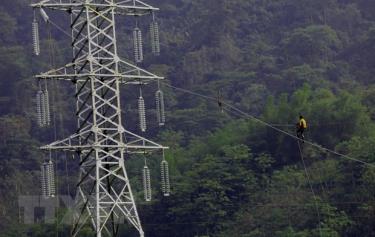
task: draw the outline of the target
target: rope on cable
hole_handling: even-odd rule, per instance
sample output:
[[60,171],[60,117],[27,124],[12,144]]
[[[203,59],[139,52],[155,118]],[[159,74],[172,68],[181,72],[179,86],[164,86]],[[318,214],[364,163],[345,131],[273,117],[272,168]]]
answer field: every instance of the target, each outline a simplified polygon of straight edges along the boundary
[[49,20],[49,23],[55,27],[61,32],[66,35],[66,36],[71,37],[71,34],[66,31],[56,23],[51,20]]
[[[58,195],[58,182],[57,167],[58,165],[56,161],[57,159],[57,154],[54,152],[55,164],[52,161],[52,154],[50,150],[49,158],[49,162],[42,163],[42,191],[44,196],[55,197],[53,196]],[[37,94],[37,104],[38,122],[41,127],[45,126],[49,126],[51,123],[51,113],[49,100],[48,85],[45,79],[45,88],[43,91],[39,83],[39,90]],[[47,25],[48,42],[49,50],[49,61],[50,67],[54,67],[56,58],[54,53],[55,49],[52,38],[51,23],[59,28],[56,24],[52,23],[43,8],[40,8],[40,14],[42,18]],[[56,83],[57,82],[53,81],[52,98],[52,109],[53,129],[54,127],[53,134],[54,140],[57,140],[56,106],[54,106],[56,101],[55,94],[57,90]],[[39,44],[39,37],[38,26],[37,24],[33,24],[33,31],[35,31],[34,35],[38,37],[35,37],[34,42],[34,48],[35,54],[37,50],[35,44]],[[57,237],[59,236],[59,224],[56,220],[56,228],[55,232]],[[57,216],[59,215],[59,211],[57,208]],[[56,199],[56,203],[58,206],[58,199]]]
[[[47,16],[43,17],[43,12],[41,12],[42,16],[47,24],[48,36],[48,41],[50,57],[50,68],[54,68],[56,64],[55,45],[52,36],[51,21],[44,11],[44,14]],[[56,107],[57,93],[58,92],[56,80],[53,80],[52,83],[52,107],[51,105],[52,110],[53,130],[53,136],[55,141],[56,141],[58,137],[57,128],[57,120],[56,115],[57,111]],[[57,154],[55,151],[54,156],[55,160],[56,180],[56,196],[60,195],[59,194],[58,192],[59,190],[59,181],[57,172],[58,168],[57,158]],[[56,237],[60,236],[59,235],[59,221],[57,220],[55,224],[55,229]],[[59,216],[59,210],[57,207],[56,211],[56,215]],[[58,205],[58,199],[56,199],[56,205]],[[60,123],[62,122],[61,120]]]
[[[321,223],[321,218],[319,209],[317,204],[318,200],[317,196],[313,188],[311,179],[307,169],[300,145],[300,141],[305,141],[285,131],[276,128],[277,131],[281,132],[293,138],[297,139],[300,155],[304,169],[307,180],[309,184],[310,189],[313,195],[314,201],[314,205],[317,213],[318,221],[319,235],[322,236]],[[274,127],[279,125],[281,124],[270,124],[263,121],[255,117],[250,115],[239,109],[227,103],[222,103],[224,104],[232,110],[230,110],[226,108],[223,109],[229,112],[235,112],[238,114],[242,115],[246,115],[246,117],[249,117],[265,125],[274,129],[275,129]],[[373,166],[372,164],[352,158],[323,147],[317,145],[310,142],[306,142],[320,149],[324,149],[327,151],[351,160],[359,162],[363,164]],[[209,100],[216,101],[217,99],[184,89],[180,88],[164,83],[167,86],[171,88],[201,97]],[[287,124],[288,125],[283,125],[281,126],[286,126],[288,127],[293,126],[295,125],[291,125]]]
[[[238,113],[244,117],[249,118],[261,124],[274,130],[284,134],[285,135],[295,139],[298,141],[303,142],[323,151],[330,153],[343,158],[349,160],[360,163],[367,166],[375,168],[375,164],[369,163],[349,156],[319,145],[307,140],[304,140],[286,131],[276,127],[271,124],[264,121],[246,112],[245,112],[238,108],[226,102],[223,102],[223,104],[234,111],[238,112]],[[162,83],[166,86],[173,89],[186,93],[198,96],[199,97],[216,102],[217,102],[217,98],[216,98],[198,93],[171,85],[165,82],[160,82]]]
[[[327,197],[327,192],[325,187],[324,186],[323,182],[325,183],[322,178],[321,173],[321,169],[316,169],[318,173],[318,177],[321,183],[320,182],[320,186],[324,196]],[[241,114],[237,111],[232,110],[227,108],[223,108],[228,114],[232,114],[236,116],[240,116],[243,114]],[[328,217],[329,221],[331,218],[329,215]],[[294,124],[293,128],[295,126]],[[335,123],[330,123],[333,124]],[[311,125],[310,126],[311,128]]]
[[317,202],[318,204],[318,200],[314,190],[312,184],[311,178],[308,172],[303,154],[301,148],[300,141],[297,141],[299,150],[300,157],[303,165],[306,177],[307,180],[312,194],[314,199],[314,204],[317,214],[318,220],[319,236],[322,236],[321,223],[321,218],[319,208]]
[[[309,126],[310,128],[315,127],[326,127],[338,125],[348,125],[352,123],[349,122],[345,123],[341,122],[337,122],[335,123],[327,123],[321,124],[313,123],[309,123]],[[276,127],[295,127],[295,124],[269,124]]]

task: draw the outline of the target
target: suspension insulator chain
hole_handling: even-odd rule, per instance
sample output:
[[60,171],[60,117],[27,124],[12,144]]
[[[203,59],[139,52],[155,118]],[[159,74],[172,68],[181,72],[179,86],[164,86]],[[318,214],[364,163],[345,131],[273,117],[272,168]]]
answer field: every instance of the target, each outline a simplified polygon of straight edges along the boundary
[[49,98],[49,94],[47,89],[45,89],[44,92],[44,107],[43,105],[44,117],[45,125],[48,126],[50,126],[51,120],[50,109]]
[[46,198],[50,197],[54,197],[56,192],[55,187],[55,176],[54,165],[52,161],[48,161],[50,162],[44,162],[41,166],[41,180],[42,192],[42,196]]
[[37,120],[39,127],[43,127],[50,126],[51,122],[51,118],[49,100],[49,93],[47,89],[43,90],[45,91],[40,90],[37,92],[36,97],[36,104]]
[[159,30],[159,26],[157,21],[153,20],[150,25],[150,31],[151,41],[152,51],[154,55],[159,56],[160,54],[160,41]]
[[138,100],[138,106],[139,120],[140,128],[142,132],[145,132],[147,128],[146,119],[146,113],[145,104],[144,100],[142,96],[140,96]]
[[43,115],[42,108],[44,104],[44,95],[42,91],[40,90],[39,90],[36,95],[36,104],[37,116],[37,120],[39,127],[43,127],[44,125],[44,119]]
[[164,97],[163,93],[160,89],[156,92],[155,96],[156,102],[156,107],[157,119],[159,126],[163,126],[165,123],[165,114]]
[[133,36],[134,52],[135,62],[139,63],[143,61],[143,45],[142,34],[141,30],[137,27],[133,30]]
[[32,23],[32,32],[33,44],[33,48],[34,54],[38,56],[40,53],[40,46],[39,29],[39,25],[36,19],[34,19],[34,21]]
[[152,196],[151,189],[151,185],[150,170],[146,164],[143,169],[143,179],[144,195],[145,201],[149,202],[150,200],[151,202]]
[[165,160],[164,159],[161,163],[161,178],[162,188],[162,192],[164,196],[170,196],[170,186],[169,171],[168,162]]

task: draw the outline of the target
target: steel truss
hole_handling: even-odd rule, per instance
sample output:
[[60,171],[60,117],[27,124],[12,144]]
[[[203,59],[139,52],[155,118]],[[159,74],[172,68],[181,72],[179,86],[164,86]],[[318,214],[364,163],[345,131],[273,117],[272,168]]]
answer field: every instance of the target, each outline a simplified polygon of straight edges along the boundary
[[64,150],[75,151],[80,158],[80,178],[77,193],[78,199],[77,206],[78,210],[72,232],[72,236],[79,236],[80,230],[87,222],[91,222],[96,232],[96,237],[117,236],[119,219],[124,218],[138,230],[140,237],[144,235],[127,174],[124,159],[125,154],[143,152],[147,150],[162,149],[167,148],[124,129],[122,122],[120,103],[120,84],[145,83],[164,78],[155,75],[130,63],[120,59],[117,52],[115,15],[140,16],[149,14],[158,9],[137,0],[44,0],[31,5],[34,8],[61,10],[68,12],[71,17],[71,23],[73,58],[72,62],[63,67],[35,76],[39,79],[69,80],[76,84],[76,111],[78,128],[76,133],[65,139],[50,144],[41,148],[47,150]]

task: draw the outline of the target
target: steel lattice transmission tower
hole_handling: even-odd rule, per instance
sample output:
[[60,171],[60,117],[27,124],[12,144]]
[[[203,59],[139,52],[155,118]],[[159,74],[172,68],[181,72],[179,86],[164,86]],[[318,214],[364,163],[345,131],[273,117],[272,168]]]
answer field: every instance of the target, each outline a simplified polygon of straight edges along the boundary
[[41,0],[30,5],[35,9],[48,9],[66,11],[71,17],[71,25],[73,56],[72,62],[58,69],[54,69],[36,76],[40,80],[66,80],[75,83],[76,111],[78,122],[78,129],[74,134],[63,140],[55,142],[41,148],[47,150],[63,150],[76,152],[80,158],[80,174],[77,193],[78,199],[77,206],[78,210],[71,236],[79,236],[80,230],[87,222],[91,222],[96,232],[96,237],[117,236],[119,219],[124,218],[138,230],[140,237],[144,235],[125,167],[124,159],[127,154],[143,152],[146,150],[163,149],[167,148],[124,129],[122,122],[120,103],[120,84],[144,84],[157,80],[164,79],[119,58],[116,43],[116,15],[133,16],[141,16],[150,14],[158,9],[137,0]]

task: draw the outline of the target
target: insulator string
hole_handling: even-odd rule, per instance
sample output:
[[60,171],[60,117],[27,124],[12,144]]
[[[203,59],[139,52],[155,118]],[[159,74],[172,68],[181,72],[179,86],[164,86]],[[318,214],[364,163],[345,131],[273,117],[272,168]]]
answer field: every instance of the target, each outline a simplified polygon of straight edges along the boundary
[[147,128],[146,117],[146,113],[145,104],[144,100],[142,96],[142,91],[140,87],[140,95],[138,101],[138,106],[139,120],[140,130],[143,132],[145,132]]
[[44,104],[44,95],[42,90],[40,88],[37,92],[36,97],[36,104],[37,118],[37,122],[39,127],[43,127],[44,125],[42,109],[42,105]]
[[163,126],[165,123],[165,112],[164,97],[163,93],[159,88],[155,95],[156,105],[157,120],[159,125],[159,126]]
[[133,36],[134,54],[135,62],[137,63],[141,63],[143,60],[143,48],[142,33],[140,29],[136,26],[133,31]]
[[49,95],[47,87],[46,87],[43,93],[44,95],[44,104],[43,108],[44,114],[44,118],[45,126],[50,126],[51,121],[50,106],[49,99]]
[[38,56],[40,55],[40,42],[39,29],[39,25],[37,20],[34,14],[34,19],[32,23],[32,30],[33,46],[33,50],[35,55]]
[[50,151],[49,160],[44,162],[41,166],[41,181],[42,195],[45,199],[46,198],[54,197],[56,193],[55,178],[55,172],[54,165],[52,161],[51,153]]
[[170,196],[170,186],[169,169],[168,163],[165,159],[164,152],[163,150],[163,159],[161,163],[161,180],[162,192],[164,196]]
[[37,90],[36,99],[36,104],[37,120],[39,127],[45,127],[50,126],[51,122],[50,106],[49,99],[49,93],[47,88],[46,86],[44,90],[43,91],[40,87],[38,91]]
[[150,169],[148,167],[146,161],[146,157],[145,159],[145,164],[143,170],[143,179],[144,197],[145,201],[150,202],[152,198],[151,181],[150,173]]
[[151,42],[152,52],[154,55],[159,56],[160,54],[160,43],[159,26],[157,21],[156,21],[154,16],[153,15],[153,20],[150,25],[150,32]]

